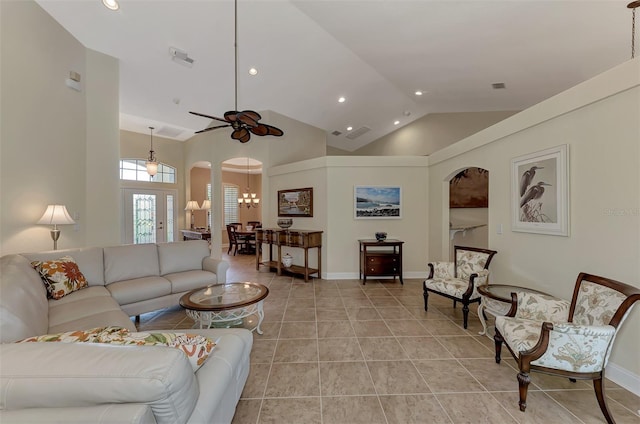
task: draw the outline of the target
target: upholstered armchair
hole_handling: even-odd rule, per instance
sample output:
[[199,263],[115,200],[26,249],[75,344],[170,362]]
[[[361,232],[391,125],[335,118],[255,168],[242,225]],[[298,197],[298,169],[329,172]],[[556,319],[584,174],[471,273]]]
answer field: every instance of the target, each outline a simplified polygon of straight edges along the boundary
[[520,397],[519,406],[521,411],[525,411],[530,370],[567,377],[574,381],[578,379],[592,379],[596,397],[603,415],[609,424],[616,423],[607,407],[603,381],[605,369],[617,332],[636,301],[640,300],[640,289],[603,277],[580,273],[576,282],[571,302],[539,294],[518,292],[512,294],[512,306],[507,316],[496,316],[496,332],[495,336],[496,362],[500,364],[501,348],[504,341],[517,362],[520,370],[517,376]]
[[480,302],[480,296],[477,290],[477,285],[487,284],[489,273],[488,267],[493,257],[497,252],[492,250],[470,247],[454,246],[455,262],[434,262],[428,263],[429,271],[428,279],[423,282],[423,291],[425,310],[428,311],[428,298],[430,292],[453,299],[454,308],[459,300],[463,305],[463,327],[468,328],[469,303]]

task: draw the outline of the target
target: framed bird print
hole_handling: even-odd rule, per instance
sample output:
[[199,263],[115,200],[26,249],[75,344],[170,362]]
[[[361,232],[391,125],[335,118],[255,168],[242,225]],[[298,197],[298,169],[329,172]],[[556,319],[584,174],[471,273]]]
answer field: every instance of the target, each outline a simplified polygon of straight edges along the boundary
[[568,155],[569,147],[566,143],[559,146],[517,157],[511,160],[512,210],[512,231],[564,236],[569,236],[569,189],[568,185],[569,165]]

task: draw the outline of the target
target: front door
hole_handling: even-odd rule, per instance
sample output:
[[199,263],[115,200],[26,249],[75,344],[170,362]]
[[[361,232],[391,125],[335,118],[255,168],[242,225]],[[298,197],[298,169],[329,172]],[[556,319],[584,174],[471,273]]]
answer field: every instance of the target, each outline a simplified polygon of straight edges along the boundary
[[175,224],[177,216],[176,206],[177,190],[131,189],[123,188],[124,226],[123,243],[131,244],[170,242],[175,240],[176,229]]

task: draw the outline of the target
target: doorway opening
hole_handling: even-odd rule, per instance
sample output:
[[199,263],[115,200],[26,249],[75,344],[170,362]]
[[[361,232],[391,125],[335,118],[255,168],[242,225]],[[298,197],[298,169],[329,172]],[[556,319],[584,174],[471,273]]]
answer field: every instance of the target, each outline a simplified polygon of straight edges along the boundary
[[488,248],[489,170],[477,167],[466,167],[455,172],[449,180],[449,246],[450,258],[453,259],[453,246],[457,245],[482,248]]

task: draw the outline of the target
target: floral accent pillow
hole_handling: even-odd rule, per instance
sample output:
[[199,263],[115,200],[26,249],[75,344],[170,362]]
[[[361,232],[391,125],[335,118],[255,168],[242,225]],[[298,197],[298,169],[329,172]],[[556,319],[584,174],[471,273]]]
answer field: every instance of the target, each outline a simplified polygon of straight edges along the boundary
[[35,261],[30,263],[39,274],[47,290],[48,298],[59,299],[72,292],[88,287],[88,283],[74,259],[70,256],[65,256],[57,260],[43,261]]
[[157,333],[133,332],[121,327],[97,327],[89,330],[68,332],[31,337],[20,341],[17,343],[32,342],[96,343],[109,344],[147,346],[158,345],[178,348],[184,352],[194,372],[202,366],[208,358],[216,345],[213,341],[201,335],[184,333]]

